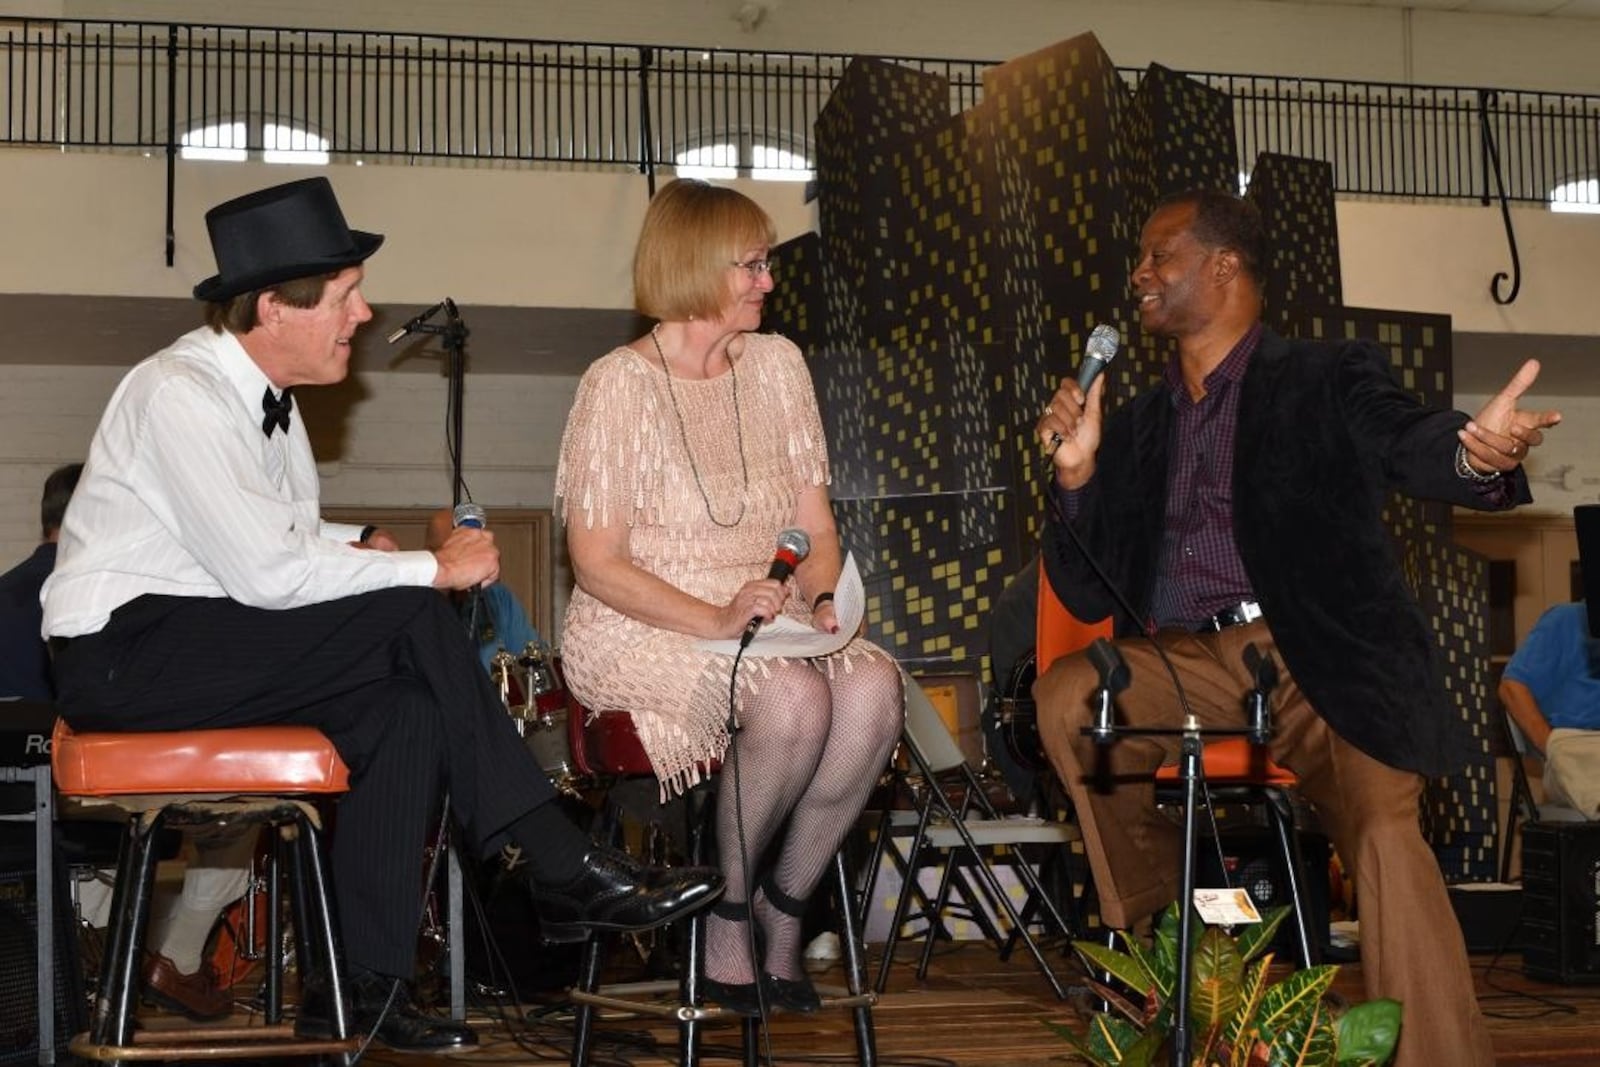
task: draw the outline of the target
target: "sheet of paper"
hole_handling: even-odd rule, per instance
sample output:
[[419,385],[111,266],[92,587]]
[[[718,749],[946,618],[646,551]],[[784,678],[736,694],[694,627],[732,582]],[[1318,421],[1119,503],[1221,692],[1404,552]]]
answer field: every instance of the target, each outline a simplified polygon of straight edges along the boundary
[[1249,893],[1242,888],[1220,889],[1195,888],[1194,893],[1195,909],[1206,924],[1231,926],[1246,923],[1260,923],[1261,917]]
[[[820,632],[797,620],[782,615],[760,627],[744,654],[744,658],[781,657],[807,658],[827,655],[844,647],[858,631],[865,610],[864,589],[852,555],[847,555],[835,590],[834,607],[839,626],[838,633]],[[698,648],[731,656],[739,653],[738,639],[699,641]]]

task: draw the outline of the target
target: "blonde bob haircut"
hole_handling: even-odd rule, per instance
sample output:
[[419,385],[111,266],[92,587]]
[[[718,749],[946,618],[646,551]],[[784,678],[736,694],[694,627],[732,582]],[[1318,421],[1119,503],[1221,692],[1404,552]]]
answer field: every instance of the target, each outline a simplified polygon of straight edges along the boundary
[[716,318],[727,304],[731,291],[728,271],[750,248],[771,247],[776,241],[775,227],[765,211],[742,193],[695,179],[677,179],[661,188],[650,203],[636,247],[633,266],[635,309],[645,316],[663,321]]

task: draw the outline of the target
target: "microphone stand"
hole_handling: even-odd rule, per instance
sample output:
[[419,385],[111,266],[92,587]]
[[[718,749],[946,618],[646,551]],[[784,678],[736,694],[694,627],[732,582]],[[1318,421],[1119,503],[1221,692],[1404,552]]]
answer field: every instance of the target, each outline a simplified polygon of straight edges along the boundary
[[[447,445],[451,460],[452,508],[461,503],[464,493],[463,458],[463,411],[466,339],[470,332],[451,298],[447,298],[410,321],[387,339],[390,344],[413,332],[440,336],[447,355]],[[462,905],[464,888],[459,856],[449,837],[450,794],[446,789],[441,800],[441,811],[425,892],[425,908],[431,903],[438,855],[445,854],[447,861],[446,887],[449,913],[449,929],[453,934],[463,921]],[[463,1021],[466,1016],[464,954],[458,950],[459,942],[452,936],[446,946],[452,1020]],[[477,618],[481,601],[479,590],[475,587],[467,593],[466,631],[476,653]],[[442,306],[447,320],[441,325],[428,322]]]
[[[1246,646],[1245,659],[1256,685],[1247,698],[1251,721],[1246,726],[1202,728],[1193,713],[1187,715],[1180,727],[1132,727],[1111,722],[1112,697],[1129,684],[1128,669],[1112,645],[1101,638],[1091,648],[1089,658],[1099,672],[1101,683],[1095,693],[1095,723],[1080,730],[1103,747],[1124,736],[1180,737],[1179,779],[1183,784],[1185,809],[1180,896],[1177,985],[1174,993],[1171,1044],[1171,1067],[1189,1067],[1192,1038],[1188,1013],[1191,996],[1194,931],[1194,897],[1198,856],[1199,800],[1204,784],[1203,748],[1208,738],[1244,736],[1263,744],[1272,732],[1267,694],[1278,678],[1271,657],[1260,657],[1253,643]],[[1110,654],[1098,647],[1103,644]]]
[[[451,462],[452,508],[461,503],[465,493],[463,466],[465,356],[466,340],[470,333],[452,298],[447,297],[415,318],[389,337],[390,344],[411,333],[419,333],[439,336],[446,355],[447,397],[447,446]],[[481,598],[476,587],[468,591],[465,623],[469,637],[476,634]],[[445,312],[445,322],[437,325],[428,321],[441,309]]]

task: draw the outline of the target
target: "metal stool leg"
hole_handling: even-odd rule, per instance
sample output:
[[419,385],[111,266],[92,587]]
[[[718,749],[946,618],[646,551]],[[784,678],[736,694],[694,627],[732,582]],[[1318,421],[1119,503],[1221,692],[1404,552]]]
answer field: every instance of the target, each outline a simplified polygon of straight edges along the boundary
[[119,866],[118,883],[113,899],[113,930],[108,932],[107,955],[102,968],[101,986],[92,1031],[97,1042],[124,1046],[132,1043],[133,1020],[139,977],[139,955],[148,918],[156,870],[154,843],[164,823],[162,813],[158,813],[146,823],[137,818],[131,819]]
[[1319,962],[1319,940],[1312,937],[1302,885],[1303,862],[1294,825],[1293,811],[1286,793],[1278,789],[1265,789],[1265,793],[1269,816],[1274,826],[1294,910],[1302,965],[1309,967]]
[[[842,847],[834,859],[835,880],[842,926],[841,935],[848,989],[854,997],[867,993],[866,959],[862,941],[861,930],[856,921],[851,881]],[[875,1029],[870,1003],[852,1009],[857,1042],[859,1063],[864,1067],[876,1067]]]
[[[593,1030],[596,1006],[582,999],[574,1001],[574,1037],[570,1063],[571,1067],[586,1067],[593,1047]],[[574,990],[594,995],[599,989],[601,965],[605,954],[606,939],[592,930],[585,942],[578,975]],[[620,841],[622,832],[622,816],[619,808],[608,801],[596,837],[614,848]]]

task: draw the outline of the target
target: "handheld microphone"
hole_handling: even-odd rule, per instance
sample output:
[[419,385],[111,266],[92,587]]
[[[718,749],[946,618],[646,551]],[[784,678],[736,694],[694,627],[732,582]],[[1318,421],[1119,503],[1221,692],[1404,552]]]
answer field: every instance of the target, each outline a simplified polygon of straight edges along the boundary
[[1089,648],[1086,656],[1099,675],[1100,685],[1095,694],[1094,717],[1090,732],[1095,744],[1108,745],[1114,740],[1113,697],[1128,686],[1132,674],[1115,645],[1104,638],[1096,638]]
[[[481,530],[486,527],[486,514],[483,507],[471,501],[464,501],[455,505],[452,514],[452,528],[464,527]],[[476,584],[465,591],[464,619],[468,635],[476,638],[481,600],[481,588]]]
[[447,298],[430,307],[408,321],[402,326],[388,335],[386,339],[387,343],[392,344],[418,329],[448,304],[453,308],[453,303]]
[[1115,327],[1102,323],[1094,327],[1086,344],[1084,354],[1080,363],[1077,384],[1086,395],[1094,381],[1102,372],[1118,351],[1120,340],[1119,334]]
[[[766,576],[771,580],[785,581],[808,555],[811,547],[808,535],[799,528],[789,528],[780,532],[777,538],[775,554]],[[752,617],[747,625],[740,640],[741,650],[747,647],[753,639],[762,622],[761,617]]]

